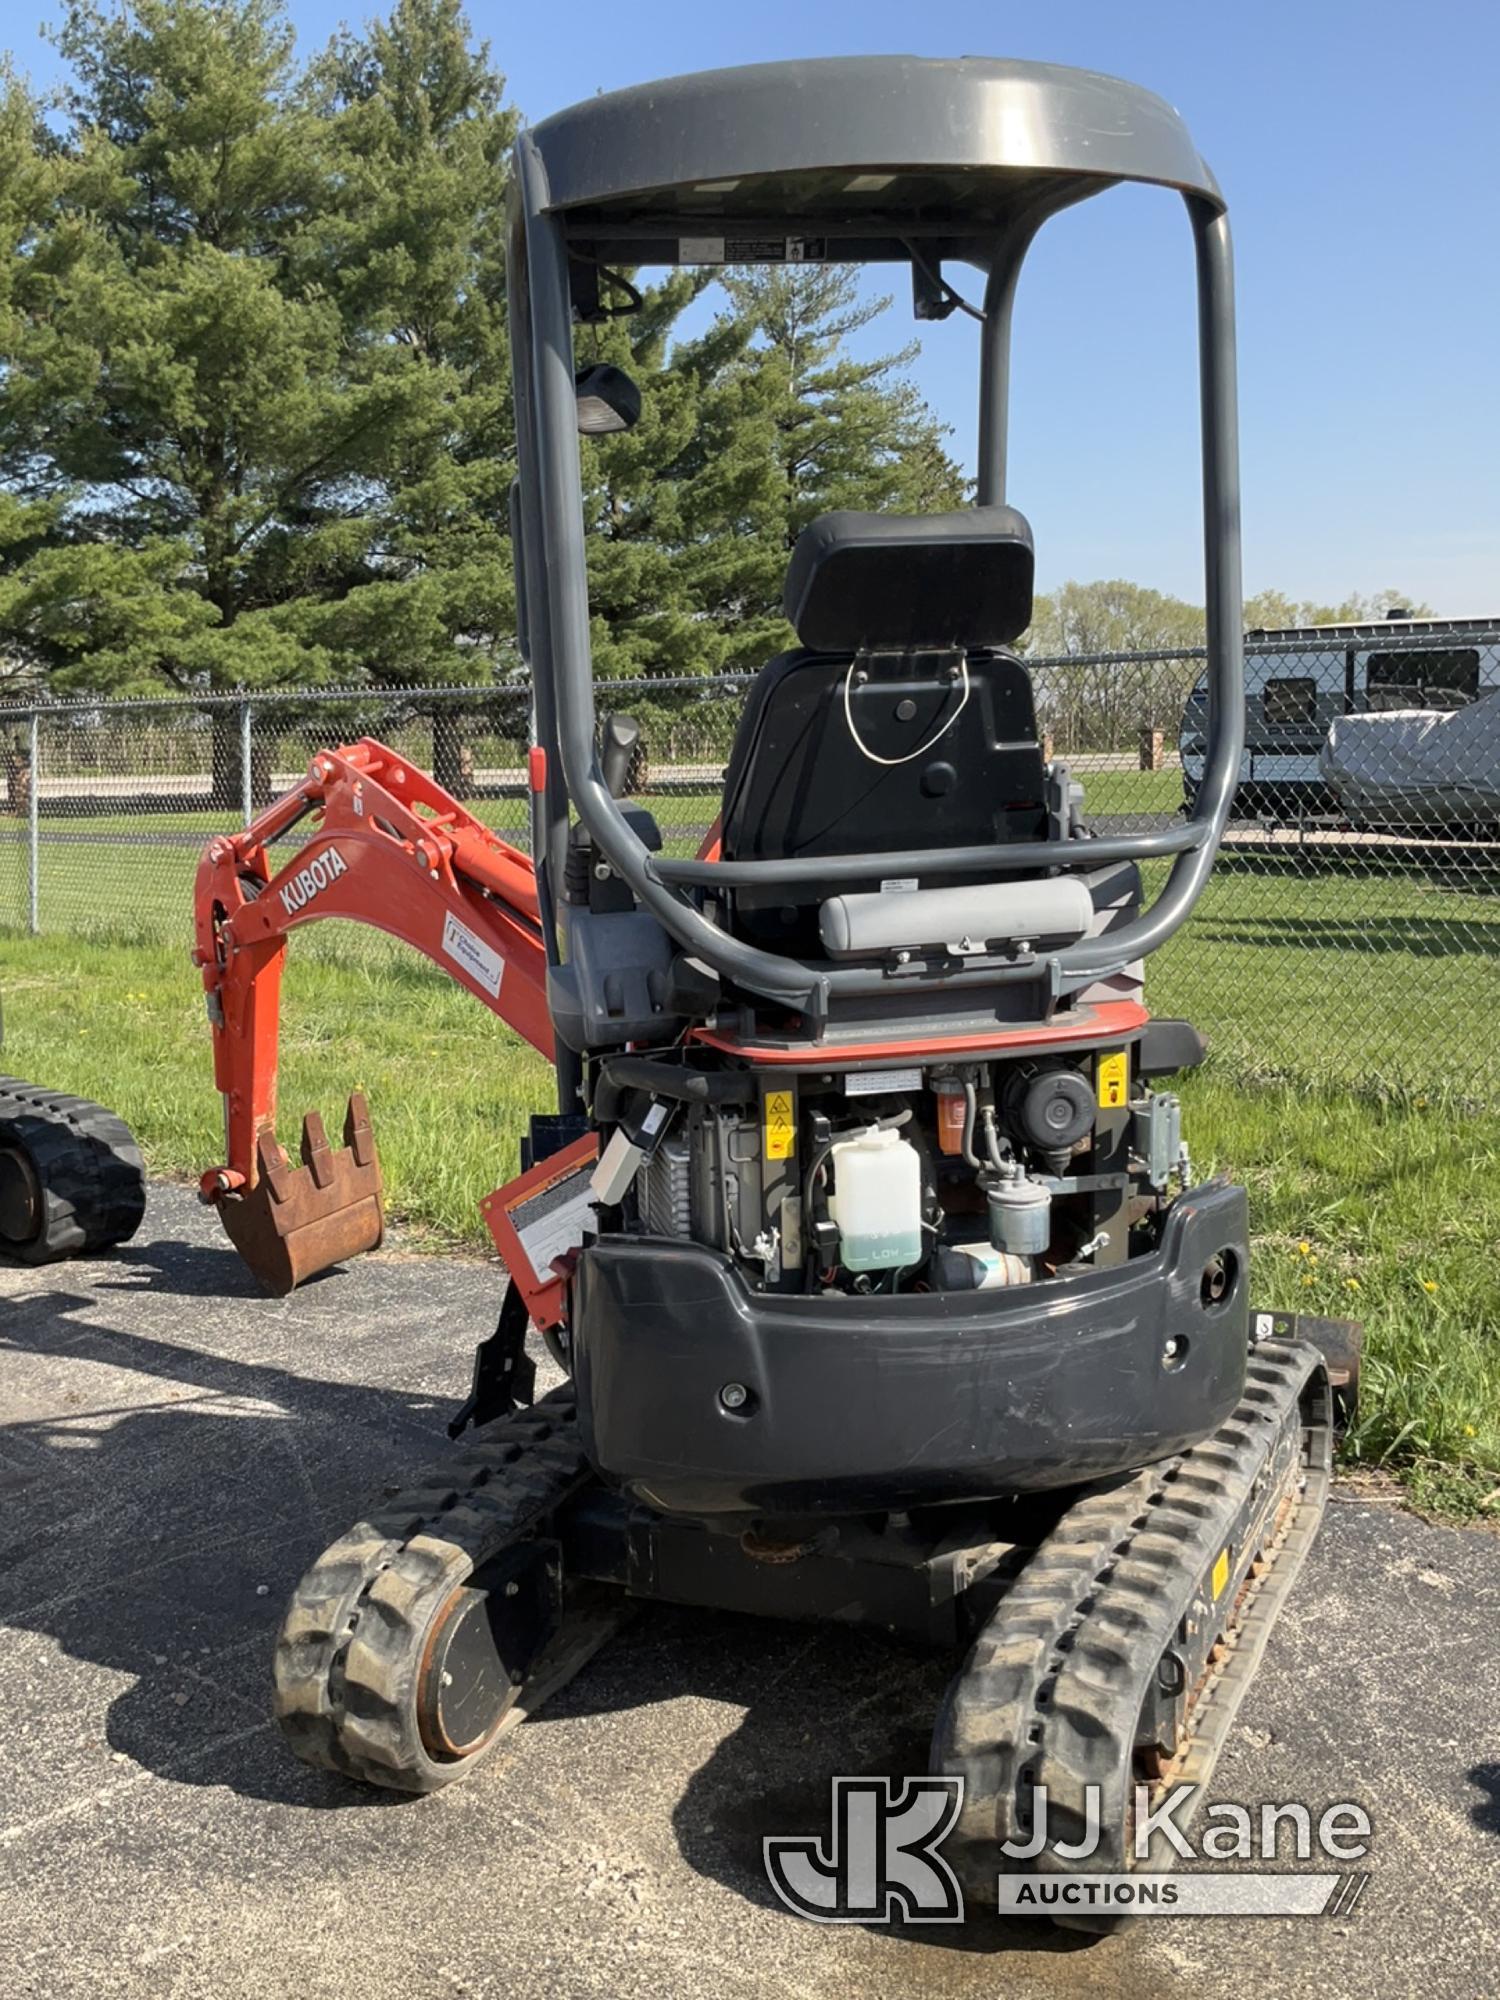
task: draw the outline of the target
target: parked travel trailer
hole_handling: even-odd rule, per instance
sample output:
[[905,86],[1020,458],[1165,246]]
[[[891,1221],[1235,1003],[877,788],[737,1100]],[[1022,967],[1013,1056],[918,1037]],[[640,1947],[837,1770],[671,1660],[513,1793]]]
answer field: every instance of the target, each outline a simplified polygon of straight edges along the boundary
[[[1335,795],[1321,762],[1332,724],[1339,717],[1398,711],[1451,712],[1500,689],[1500,619],[1415,619],[1395,611],[1382,621],[1250,632],[1246,641],[1246,740],[1235,812],[1241,817],[1274,820],[1327,816],[1359,820],[1359,808]],[[1206,679],[1201,679],[1185,708],[1180,747],[1186,797],[1191,802],[1202,772],[1207,719]]]

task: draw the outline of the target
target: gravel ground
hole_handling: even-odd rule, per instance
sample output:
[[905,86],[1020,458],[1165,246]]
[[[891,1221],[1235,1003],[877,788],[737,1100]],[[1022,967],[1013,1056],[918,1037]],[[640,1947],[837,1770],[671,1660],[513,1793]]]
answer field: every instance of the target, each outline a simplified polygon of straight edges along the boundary
[[696,2000],[696,1996],[1204,1995],[1489,1996],[1500,1990],[1500,1666],[1500,1537],[1427,1525],[1387,1503],[1339,1497],[1214,1785],[1221,1800],[1361,1800],[1375,1824],[1369,1883],[1353,1920],[1156,1921],[1097,1945],[979,1916],[953,1931],[813,1927],[776,1904],[758,1863],[763,1833],[822,1832],[834,1772],[919,1770],[946,1667],[868,1637],[650,1607],[472,1783],[425,1802],[378,1798],[293,1763],[266,1719],[270,1641],[290,1582],[377,1486],[432,1458],[498,1299],[495,1271],[475,1262],[379,1255],[281,1302],[261,1296],[190,1195],[156,1187],[141,1238],[116,1258],[34,1272],[0,1267],[0,1692],[0,1994],[22,1996],[262,1994]]

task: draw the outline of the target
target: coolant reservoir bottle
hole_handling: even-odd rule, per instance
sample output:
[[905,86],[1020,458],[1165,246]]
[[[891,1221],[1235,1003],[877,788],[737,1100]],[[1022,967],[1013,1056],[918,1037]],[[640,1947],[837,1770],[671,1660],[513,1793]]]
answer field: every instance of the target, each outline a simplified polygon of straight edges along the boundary
[[831,1153],[834,1189],[829,1208],[841,1235],[840,1262],[850,1271],[887,1271],[915,1264],[921,1257],[921,1161],[916,1149],[892,1128],[871,1128],[833,1146]]

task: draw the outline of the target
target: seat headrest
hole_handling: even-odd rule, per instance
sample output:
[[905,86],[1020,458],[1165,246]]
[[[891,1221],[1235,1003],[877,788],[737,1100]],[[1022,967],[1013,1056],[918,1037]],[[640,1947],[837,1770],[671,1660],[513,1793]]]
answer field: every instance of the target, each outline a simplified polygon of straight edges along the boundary
[[839,511],[819,516],[801,532],[791,556],[784,591],[784,610],[805,649],[821,652],[956,646],[968,650],[1008,645],[1026,631],[1032,616],[1034,561],[1031,531],[1024,517],[1007,506],[989,506],[934,515],[915,516]]

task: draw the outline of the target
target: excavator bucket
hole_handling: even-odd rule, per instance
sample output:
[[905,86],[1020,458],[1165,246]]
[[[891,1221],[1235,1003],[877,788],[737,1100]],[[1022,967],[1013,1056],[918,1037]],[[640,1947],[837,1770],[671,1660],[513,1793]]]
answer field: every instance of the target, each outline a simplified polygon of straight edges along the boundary
[[320,1114],[309,1112],[303,1122],[300,1167],[293,1167],[273,1135],[264,1131],[257,1142],[258,1179],[250,1189],[224,1197],[218,1203],[226,1231],[245,1262],[268,1289],[281,1296],[306,1279],[380,1245],[383,1234],[382,1183],[368,1109],[362,1093],[350,1097],[344,1128],[344,1146],[336,1151],[330,1147]]

